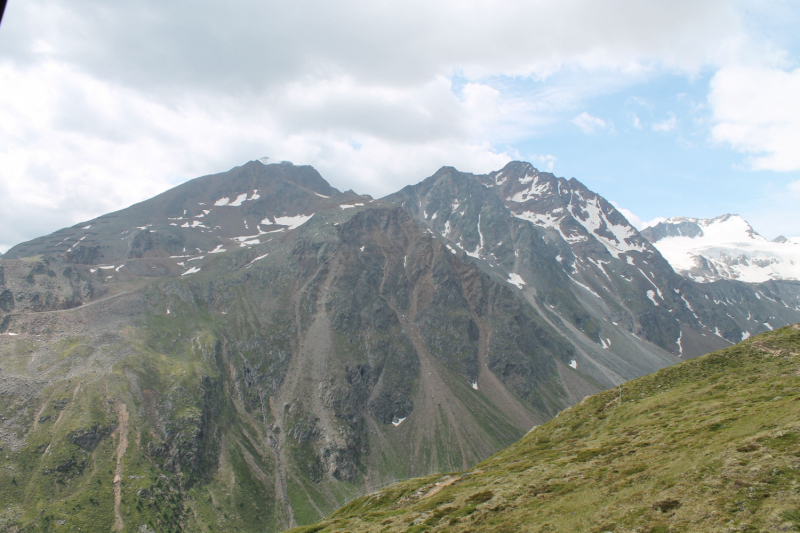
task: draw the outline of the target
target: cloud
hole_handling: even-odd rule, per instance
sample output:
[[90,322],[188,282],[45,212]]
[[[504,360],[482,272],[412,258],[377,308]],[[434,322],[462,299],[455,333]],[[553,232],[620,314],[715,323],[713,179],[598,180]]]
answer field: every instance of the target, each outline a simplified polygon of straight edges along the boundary
[[593,133],[598,130],[607,129],[607,122],[600,118],[595,117],[584,111],[583,113],[573,118],[571,122],[580,128],[584,133],[589,134]]
[[479,132],[491,126],[497,115],[497,91],[480,84],[470,84],[459,99],[451,90],[449,80],[439,78],[409,93],[385,86],[350,87],[350,80],[342,79],[276,95],[279,106],[259,106],[256,98],[212,101],[198,94],[175,107],[149,98],[147,94],[98,79],[62,64],[48,63],[21,71],[0,63],[0,101],[16,103],[13,107],[0,106],[0,210],[0,251],[22,241],[143,200],[185,180],[212,171],[222,171],[260,156],[315,165],[336,187],[357,189],[379,196],[395,191],[400,183],[420,180],[440,167],[456,163],[465,171],[486,172],[500,168],[513,157],[476,138]]
[[[314,165],[338,188],[352,188],[378,196],[429,175],[440,165],[456,164],[463,170],[481,172],[496,169],[518,154],[509,143],[541,131],[542,127],[578,112],[588,97],[609,92],[658,71],[694,73],[709,65],[721,64],[748,37],[740,5],[723,0],[679,0],[648,2],[634,0],[545,2],[462,0],[387,2],[277,2],[245,0],[232,7],[219,3],[182,0],[102,4],[86,0],[31,0],[7,6],[0,40],[0,248],[138,201],[197,175],[223,170],[260,156]],[[554,79],[560,72],[566,80],[530,94],[509,89],[510,84]],[[583,131],[608,129],[612,124],[584,112],[573,120]],[[543,155],[538,164],[551,169],[556,159]]]
[[530,162],[540,170],[544,170],[548,172],[552,172],[555,164],[557,160],[556,156],[548,154],[549,155],[533,155],[528,157],[528,161]]
[[654,124],[652,126],[653,131],[660,132],[668,132],[676,129],[677,125],[677,118],[674,112],[668,112],[669,117],[662,121]]
[[647,221],[641,221],[639,226],[636,227],[641,231],[649,227],[653,227],[662,222],[664,222],[668,219],[664,217],[655,217],[654,219]]
[[459,67],[469,78],[498,74],[546,76],[568,62],[588,69],[609,68],[628,72],[646,68],[654,61],[678,69],[695,70],[724,55],[739,41],[744,30],[740,9],[732,2],[679,0],[651,2],[616,0],[604,5],[590,0],[567,0],[560,2],[499,0],[490,4],[479,0],[408,1],[400,3],[343,1],[277,2],[244,0],[234,10],[225,4],[151,0],[108,6],[85,0],[32,0],[8,5],[3,46],[6,55],[24,65],[43,57],[75,63],[83,70],[100,77],[153,90],[189,86],[241,92],[257,91],[310,77],[326,77],[346,73],[361,81],[404,85],[421,83]]
[[709,102],[714,122],[711,132],[713,141],[723,144],[728,144],[738,151],[750,154],[749,163],[753,170],[800,171],[800,100],[797,96],[800,92],[800,69],[784,70],[777,68],[734,66],[721,68],[713,77],[710,84]]
[[632,211],[622,207],[616,201],[611,201],[611,203],[619,212],[623,214],[630,224],[640,231],[648,227],[653,226],[667,219],[662,217],[658,217],[650,221],[644,221]]

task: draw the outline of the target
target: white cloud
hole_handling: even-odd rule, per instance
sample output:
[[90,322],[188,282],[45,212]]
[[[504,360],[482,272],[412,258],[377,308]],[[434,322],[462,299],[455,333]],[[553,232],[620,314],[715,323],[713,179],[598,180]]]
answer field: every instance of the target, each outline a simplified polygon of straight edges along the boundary
[[800,169],[800,100],[800,69],[788,71],[775,68],[737,66],[721,68],[711,80],[709,101],[715,124],[712,128],[712,137],[716,142],[729,144],[735,149],[752,155],[749,161],[752,169],[759,170],[791,171]]
[[87,72],[151,90],[183,86],[252,91],[307,78],[347,73],[367,83],[417,84],[459,68],[473,79],[487,74],[546,75],[566,64],[631,72],[649,68],[653,62],[679,69],[695,71],[710,62],[722,59],[741,40],[744,29],[740,6],[724,0],[682,0],[660,1],[614,0],[611,4],[585,0],[565,0],[561,2],[500,0],[490,3],[479,0],[410,1],[394,3],[343,0],[339,2],[297,2],[241,1],[234,10],[223,4],[149,0],[103,6],[84,0],[33,0],[9,4],[4,23],[4,53],[24,64],[43,56],[60,61],[76,62]]
[[634,112],[632,122],[634,128],[638,129],[642,129],[642,128],[641,122],[638,116]]
[[660,122],[653,124],[652,127],[653,131],[660,132],[668,132],[674,130],[677,126],[677,118],[674,112],[668,112],[669,117]]
[[647,221],[641,221],[640,226],[636,226],[640,231],[650,227],[656,226],[658,224],[667,220],[667,218],[663,217],[655,217],[654,219]]
[[556,156],[548,154],[549,155],[533,155],[528,157],[527,160],[540,170],[544,170],[548,172],[552,172],[555,164],[557,160]]
[[639,216],[627,209],[622,207],[615,201],[611,201],[611,203],[628,221],[632,225],[637,229],[641,231],[641,230],[650,225],[654,225],[654,223],[648,223],[641,220]]
[[[726,0],[612,1],[612,5],[588,0],[545,1],[465,0],[386,2],[296,2],[242,1],[234,9],[219,3],[198,4],[184,0],[100,4],[86,0],[31,0],[8,5],[0,40],[0,248],[138,201],[191,177],[226,169],[262,155],[314,165],[336,186],[380,195],[425,177],[446,163],[475,173],[497,169],[517,154],[506,143],[531,135],[559,113],[577,113],[587,96],[605,93],[657,71],[698,72],[705,66],[723,63],[748,37],[739,5]],[[580,73],[563,86],[549,87],[533,96],[506,90],[501,80],[543,79],[564,71]],[[584,132],[613,128],[613,124],[584,112],[573,120]],[[556,158],[548,155],[536,163],[552,170]]]
[[573,118],[571,122],[580,128],[584,133],[589,134],[593,133],[598,130],[607,129],[607,122],[598,117],[593,116],[584,111],[583,113]]
[[149,98],[146,94],[110,83],[55,62],[20,70],[0,63],[0,102],[15,102],[13,107],[0,105],[0,214],[0,250],[26,239],[127,206],[156,194],[188,178],[227,169],[263,155],[313,165],[336,186],[383,195],[398,189],[398,184],[422,179],[441,166],[456,163],[465,171],[486,172],[500,168],[513,157],[476,138],[478,133],[491,125],[497,116],[497,91],[481,84],[469,84],[460,100],[451,90],[449,81],[442,78],[408,92],[382,86],[350,86],[350,80],[341,79],[275,94],[278,106],[259,106],[257,98],[209,101],[199,94],[175,107]]

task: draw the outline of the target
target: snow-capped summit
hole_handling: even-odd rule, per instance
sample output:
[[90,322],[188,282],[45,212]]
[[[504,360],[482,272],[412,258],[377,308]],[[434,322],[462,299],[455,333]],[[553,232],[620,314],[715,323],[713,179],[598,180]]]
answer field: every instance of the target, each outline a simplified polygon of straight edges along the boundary
[[491,173],[481,180],[488,188],[494,188],[515,217],[527,220],[540,227],[552,228],[559,232],[565,241],[575,248],[595,242],[602,244],[611,255],[618,258],[630,251],[645,252],[649,245],[619,211],[601,196],[591,191],[576,179],[557,178],[553,174],[540,172],[528,162],[511,162],[500,171]]
[[755,231],[749,223],[739,215],[727,214],[711,219],[703,219],[684,217],[672,217],[642,230],[641,234],[651,241],[677,272],[698,282],[709,282],[721,279],[734,279],[745,282],[758,283],[774,279],[800,280],[800,238],[778,238],[770,242]]

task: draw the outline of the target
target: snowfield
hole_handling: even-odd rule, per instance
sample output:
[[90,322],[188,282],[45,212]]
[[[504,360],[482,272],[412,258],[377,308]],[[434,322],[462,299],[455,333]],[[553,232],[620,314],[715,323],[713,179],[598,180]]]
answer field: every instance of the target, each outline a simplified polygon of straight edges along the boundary
[[669,236],[656,241],[654,245],[677,272],[698,282],[710,282],[719,279],[732,279],[752,283],[759,283],[771,280],[800,280],[800,238],[795,237],[782,242],[769,241],[760,235],[739,215],[725,215],[712,219],[693,219],[676,217],[665,220],[662,224],[696,223],[701,229],[703,234],[695,236]]

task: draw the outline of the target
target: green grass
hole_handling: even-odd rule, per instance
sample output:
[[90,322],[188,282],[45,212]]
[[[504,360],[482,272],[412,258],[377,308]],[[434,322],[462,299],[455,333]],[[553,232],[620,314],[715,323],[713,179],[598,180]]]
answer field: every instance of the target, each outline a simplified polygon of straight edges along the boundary
[[793,326],[765,334],[738,345],[652,374],[586,399],[483,463],[430,498],[424,497],[442,476],[410,480],[351,503],[320,523],[300,531],[533,531],[595,532],[786,531],[800,530],[800,327]]

